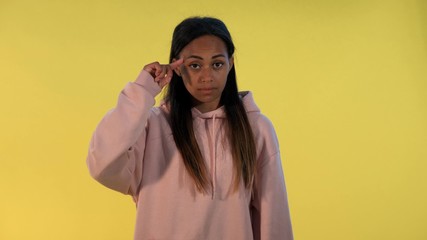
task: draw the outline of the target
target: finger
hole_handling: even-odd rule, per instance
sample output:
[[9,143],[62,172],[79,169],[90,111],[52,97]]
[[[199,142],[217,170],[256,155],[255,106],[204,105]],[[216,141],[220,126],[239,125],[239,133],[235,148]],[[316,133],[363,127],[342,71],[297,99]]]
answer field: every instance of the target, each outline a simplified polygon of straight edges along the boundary
[[173,69],[169,66],[168,65],[167,71],[165,76],[165,80],[166,78],[169,82],[172,78],[173,76]]
[[156,82],[160,80],[161,77],[159,76],[162,76],[163,69],[162,65],[159,64],[157,68],[155,70],[154,79]]
[[168,78],[165,78],[159,81],[159,86],[162,88],[166,86],[170,81],[170,78],[168,81]]
[[[159,64],[158,67],[159,68],[156,68],[155,76],[155,80],[159,80],[161,78],[163,70],[163,66]],[[164,76],[164,73],[163,74]]]
[[168,77],[168,70],[169,66],[167,65],[162,65],[162,67],[161,65],[162,69],[158,76],[157,75],[157,80],[163,80],[163,79]]
[[168,65],[171,67],[172,71],[173,70],[179,67],[184,61],[184,59],[182,58],[180,59],[179,59],[175,61]]
[[166,69],[165,67],[166,72],[163,78],[161,80],[160,78],[159,84],[161,88],[162,88],[168,84],[171,80],[173,76],[173,72],[172,68],[168,65],[166,65]]
[[158,83],[161,88],[162,88],[169,84],[172,79],[173,73],[172,69],[171,71],[165,78],[161,79]]
[[157,69],[159,65],[158,62],[155,62],[148,64],[146,66],[145,65],[143,69],[148,72],[150,73],[150,76],[151,74],[154,79],[156,76],[156,69]]

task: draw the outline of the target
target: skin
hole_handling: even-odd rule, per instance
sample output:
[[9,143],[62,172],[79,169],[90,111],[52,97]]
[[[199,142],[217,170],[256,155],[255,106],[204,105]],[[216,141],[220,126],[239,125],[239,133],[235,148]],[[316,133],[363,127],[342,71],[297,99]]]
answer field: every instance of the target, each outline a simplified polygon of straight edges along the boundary
[[158,83],[161,88],[162,88],[168,84],[172,78],[173,74],[173,70],[177,68],[183,63],[183,59],[180,59],[170,64],[160,64],[159,62],[155,62],[145,65],[143,69],[144,70],[150,73],[151,76],[153,77],[155,82]]
[[223,41],[217,37],[209,35],[205,35],[195,39],[185,46],[181,52],[178,60],[174,60],[172,64],[162,65],[157,62],[146,65],[144,69],[152,75],[161,88],[167,85],[171,79],[173,70],[178,75],[182,77],[185,86],[187,90],[193,97],[193,106],[197,108],[201,113],[212,111],[220,107],[220,98],[226,84],[228,74],[234,63],[233,57],[228,56],[226,47]]
[[180,59],[184,59],[184,63],[174,71],[183,78],[184,84],[188,92],[192,95],[194,107],[196,107],[202,113],[214,110],[221,106],[219,105],[222,92],[226,84],[228,74],[232,67],[234,61],[233,57],[228,57],[227,50],[225,43],[220,38],[209,35],[205,35],[194,40],[184,47],[180,54]]

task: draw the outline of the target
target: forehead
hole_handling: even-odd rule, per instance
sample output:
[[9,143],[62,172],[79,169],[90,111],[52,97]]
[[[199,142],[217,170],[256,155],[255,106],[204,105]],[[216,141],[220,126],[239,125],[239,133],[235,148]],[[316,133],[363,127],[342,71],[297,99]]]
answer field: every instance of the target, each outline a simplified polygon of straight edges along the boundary
[[226,56],[227,56],[227,49],[225,43],[219,38],[215,36],[210,35],[206,35],[195,39],[185,46],[181,52],[181,54],[185,56],[194,55],[202,56],[205,55],[213,55],[222,54]]

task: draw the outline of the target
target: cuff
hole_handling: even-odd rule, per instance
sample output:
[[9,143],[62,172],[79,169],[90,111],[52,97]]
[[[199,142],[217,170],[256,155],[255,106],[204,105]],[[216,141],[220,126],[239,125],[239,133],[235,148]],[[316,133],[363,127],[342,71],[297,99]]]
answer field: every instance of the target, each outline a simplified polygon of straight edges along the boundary
[[148,71],[142,70],[135,81],[133,82],[136,84],[141,86],[145,89],[151,94],[155,97],[156,96],[160,93],[162,89],[160,87],[154,80],[154,78],[147,72]]

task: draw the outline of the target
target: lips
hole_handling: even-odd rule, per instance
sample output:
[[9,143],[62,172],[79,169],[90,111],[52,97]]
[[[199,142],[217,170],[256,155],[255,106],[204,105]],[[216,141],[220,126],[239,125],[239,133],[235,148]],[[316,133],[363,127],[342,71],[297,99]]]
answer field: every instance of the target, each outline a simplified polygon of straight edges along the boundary
[[204,88],[199,88],[198,90],[203,93],[206,93],[207,94],[212,92],[216,89],[212,87],[202,87]]

